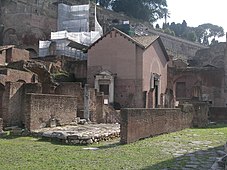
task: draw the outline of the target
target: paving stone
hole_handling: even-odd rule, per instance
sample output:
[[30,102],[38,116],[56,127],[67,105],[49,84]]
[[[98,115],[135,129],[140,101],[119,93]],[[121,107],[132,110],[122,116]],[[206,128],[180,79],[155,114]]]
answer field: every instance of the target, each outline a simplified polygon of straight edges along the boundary
[[188,168],[192,168],[195,169],[199,166],[195,164],[189,164],[184,167]]

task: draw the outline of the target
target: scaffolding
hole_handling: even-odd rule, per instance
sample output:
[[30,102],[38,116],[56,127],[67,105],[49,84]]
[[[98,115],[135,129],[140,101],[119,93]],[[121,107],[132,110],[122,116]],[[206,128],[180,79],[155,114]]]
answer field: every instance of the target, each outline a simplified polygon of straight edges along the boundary
[[89,5],[78,5],[72,6],[61,3],[58,6],[58,31],[61,31],[66,30],[69,32],[89,32]]
[[95,31],[89,32],[89,5],[78,5],[72,6],[61,3],[58,6],[58,32],[51,32],[51,41],[39,41],[39,56],[44,57],[50,54],[50,46],[53,41],[56,45],[56,51],[55,51],[57,55],[63,55],[77,58],[81,60],[87,60],[87,54],[84,54],[83,51],[85,49],[97,40],[102,36],[103,32],[102,28],[98,22],[96,16],[96,7],[95,10]]

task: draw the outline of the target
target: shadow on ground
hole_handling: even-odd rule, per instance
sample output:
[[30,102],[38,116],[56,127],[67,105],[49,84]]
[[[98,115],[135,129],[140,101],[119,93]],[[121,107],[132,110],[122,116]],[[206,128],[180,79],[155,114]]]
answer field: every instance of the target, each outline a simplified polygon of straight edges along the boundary
[[217,123],[213,122],[215,123],[210,123],[207,127],[195,128],[192,129],[212,129],[223,128],[227,127],[227,123]]
[[185,169],[190,170],[188,169],[199,170],[210,170],[211,167],[215,162],[218,156],[216,152],[217,151],[221,150],[221,151],[225,150],[223,146],[217,146],[219,147],[210,148],[206,150],[199,150],[192,153],[188,153],[181,156],[176,157],[172,159],[155,164],[156,165],[147,166],[141,169],[142,170],[180,170]]

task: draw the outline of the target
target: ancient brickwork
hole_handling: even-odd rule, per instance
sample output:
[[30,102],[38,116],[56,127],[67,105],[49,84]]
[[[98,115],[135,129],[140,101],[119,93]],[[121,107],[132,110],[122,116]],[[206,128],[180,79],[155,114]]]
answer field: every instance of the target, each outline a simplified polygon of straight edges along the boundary
[[82,118],[83,118],[84,101],[84,91],[82,87],[82,84],[80,83],[64,82],[63,82],[58,85],[60,86],[57,86],[55,90],[55,94],[60,95],[69,95],[73,96],[77,98],[77,115]]
[[90,88],[89,91],[89,95],[90,99],[89,104],[90,120],[93,122],[100,123],[108,123],[106,122],[106,118],[103,108],[104,110],[104,97],[103,93],[99,93],[94,89]]
[[193,122],[193,127],[206,127],[208,124],[209,123],[208,120],[209,107],[207,102],[192,102],[193,108],[194,106]]
[[1,68],[3,69],[0,69],[0,83],[4,84],[9,81],[10,82],[16,82],[18,81],[23,82],[30,83],[32,82],[32,78],[35,74],[31,72],[22,71],[14,69],[5,68]]
[[23,107],[22,109],[23,104],[22,106],[23,97],[22,99],[23,93],[23,83],[19,82],[7,82],[5,86],[5,91],[3,95],[2,112],[2,117],[4,121],[4,125],[7,126],[19,125],[21,126],[23,121],[22,118],[21,114]]
[[3,120],[4,119],[0,118],[0,134],[3,130]]
[[168,133],[184,129],[192,126],[193,113],[183,112],[179,109],[122,109],[121,112],[121,143],[125,144],[133,142],[143,138],[159,135],[164,133]]
[[53,4],[52,5],[53,1],[36,1],[32,0],[30,1],[16,0],[11,1],[3,1],[1,6],[2,18],[2,23],[4,24],[3,43],[6,44],[12,44],[20,46],[32,52],[37,53],[38,49],[38,41],[48,39],[51,31],[55,31],[57,22],[56,18],[57,16],[57,6]]
[[227,107],[210,107],[209,110],[209,119],[211,122],[215,122],[224,123],[222,122],[226,123],[227,121]]
[[26,109],[25,116],[25,127],[29,130],[33,130],[48,126],[53,126],[70,124],[77,116],[77,102],[75,97],[70,96],[66,96],[43,94],[27,94],[26,98],[25,109]]
[[174,96],[176,100],[182,102],[185,100],[189,101],[193,99],[194,100],[205,101],[209,102],[214,106],[221,106],[225,105],[224,83],[224,69],[210,66],[206,66],[208,67],[193,67],[177,69],[175,71],[171,70],[174,72],[173,80],[173,84]]

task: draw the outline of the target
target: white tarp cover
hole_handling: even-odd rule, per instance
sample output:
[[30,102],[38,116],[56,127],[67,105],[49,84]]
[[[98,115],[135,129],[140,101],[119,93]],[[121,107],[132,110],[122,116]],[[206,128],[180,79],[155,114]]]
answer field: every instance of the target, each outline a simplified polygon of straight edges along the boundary
[[52,41],[39,41],[39,57],[44,57],[48,55],[49,55],[49,49],[51,42]]
[[88,46],[95,42],[95,41],[101,37],[100,32],[93,31],[89,32],[70,32],[64,31],[61,31],[57,32],[51,32],[51,40],[70,39],[68,40],[74,41],[81,44]]
[[76,5],[72,6],[61,3],[59,4],[58,5],[58,31],[66,30],[70,32],[79,32],[83,31],[84,32],[88,32],[89,30],[89,5]]
[[97,19],[97,8],[95,5],[95,30],[97,33],[98,31],[101,37],[103,34],[103,30]]

